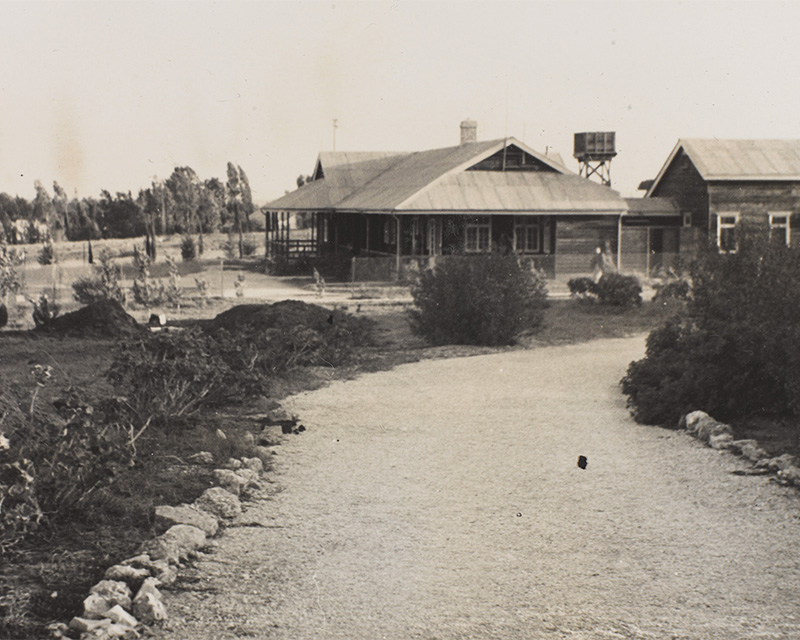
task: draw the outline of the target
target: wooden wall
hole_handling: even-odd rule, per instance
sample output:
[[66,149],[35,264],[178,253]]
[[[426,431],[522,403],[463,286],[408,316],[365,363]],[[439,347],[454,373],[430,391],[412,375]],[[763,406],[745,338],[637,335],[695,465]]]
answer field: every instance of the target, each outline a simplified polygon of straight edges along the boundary
[[592,259],[598,246],[603,246],[607,240],[610,244],[615,257],[617,248],[618,218],[614,216],[596,217],[574,216],[563,216],[556,219],[556,226],[555,271],[557,276],[578,275],[584,275],[592,273]]
[[[740,212],[740,228],[758,232],[769,232],[769,213],[789,212],[792,216],[791,225],[794,232],[800,232],[800,182],[732,182],[709,183],[710,209],[712,214],[727,212]],[[711,228],[711,239],[716,238],[716,216],[712,215]],[[793,238],[793,246],[799,246],[800,242]]]
[[648,265],[647,254],[649,250],[648,241],[648,229],[644,227],[640,228],[627,228],[623,227],[621,241],[622,252],[621,255],[621,268],[623,273],[646,273]]
[[708,221],[709,198],[707,185],[685,152],[681,149],[672,161],[651,197],[666,197],[671,198],[678,204],[680,211],[692,214],[692,226],[708,229]]

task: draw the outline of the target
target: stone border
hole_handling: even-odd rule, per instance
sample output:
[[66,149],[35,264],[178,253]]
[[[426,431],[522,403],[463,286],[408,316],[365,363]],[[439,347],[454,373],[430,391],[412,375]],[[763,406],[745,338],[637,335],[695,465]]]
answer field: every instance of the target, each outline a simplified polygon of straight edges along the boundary
[[[228,460],[224,467],[214,470],[213,474],[219,485],[208,489],[193,503],[176,506],[156,506],[155,511],[155,527],[163,533],[141,544],[139,554],[111,567],[105,572],[104,579],[92,587],[84,603],[83,615],[74,617],[69,624],[59,623],[48,625],[47,629],[54,639],[78,638],[82,640],[135,640],[146,634],[146,627],[167,619],[167,613],[158,587],[174,583],[178,576],[177,570],[203,550],[216,545],[212,538],[221,532],[220,524],[231,523],[243,513],[239,496],[246,490],[259,487],[263,464],[261,457]],[[194,463],[213,464],[213,456],[205,451],[189,457]]]
[[735,440],[730,425],[719,422],[703,411],[694,411],[682,417],[678,425],[680,429],[684,429],[691,435],[714,449],[729,451],[750,461],[756,469],[763,470],[764,473],[773,473],[781,484],[800,488],[800,467],[795,456],[788,454],[772,457],[752,439]]

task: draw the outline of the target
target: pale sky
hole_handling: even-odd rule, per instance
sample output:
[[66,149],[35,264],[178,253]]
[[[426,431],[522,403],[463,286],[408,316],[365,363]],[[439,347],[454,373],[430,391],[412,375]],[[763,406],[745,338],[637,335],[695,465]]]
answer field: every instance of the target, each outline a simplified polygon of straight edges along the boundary
[[603,1],[547,2],[274,1],[160,2],[85,1],[19,2],[0,0],[0,191],[32,198],[37,178],[51,191],[54,179],[72,195],[99,196],[100,190],[137,192],[155,177],[167,178],[175,166],[189,165],[203,178],[224,177],[229,159],[247,172],[257,202],[265,202],[295,188],[296,176],[312,172],[317,153],[333,147],[333,119],[337,118],[336,149],[410,151],[457,145],[461,119],[477,120],[479,140],[515,136],[541,152],[548,146],[560,152],[571,170],[578,171],[572,152],[574,131],[616,131],[618,155],[611,165],[613,186],[624,195],[637,195],[638,182],[655,176],[679,137],[760,138],[800,138],[800,2]]

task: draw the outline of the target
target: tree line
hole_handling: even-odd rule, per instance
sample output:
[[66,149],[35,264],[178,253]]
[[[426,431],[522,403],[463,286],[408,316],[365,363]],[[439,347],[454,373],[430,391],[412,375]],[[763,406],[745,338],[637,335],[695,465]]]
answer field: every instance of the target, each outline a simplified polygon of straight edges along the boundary
[[167,180],[154,179],[149,187],[141,189],[135,196],[130,191],[113,194],[103,189],[98,197],[70,198],[59,182],[54,182],[52,196],[40,181],[35,181],[35,197],[31,200],[0,192],[0,237],[12,244],[44,242],[49,239],[75,241],[146,236],[149,246],[156,235],[175,234],[195,234],[200,236],[199,244],[202,252],[202,235],[223,229],[236,232],[240,235],[250,229],[250,217],[255,211],[248,178],[241,167],[230,162],[227,166],[227,179],[224,183],[218,178],[202,179],[188,166],[176,167]]

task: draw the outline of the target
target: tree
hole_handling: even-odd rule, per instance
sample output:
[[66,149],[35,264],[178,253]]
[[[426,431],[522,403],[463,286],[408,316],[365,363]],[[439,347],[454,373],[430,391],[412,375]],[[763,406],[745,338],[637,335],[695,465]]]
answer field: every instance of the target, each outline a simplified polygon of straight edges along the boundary
[[[44,223],[47,227],[48,231],[52,233],[61,228],[61,226],[57,219],[56,213],[50,196],[46,189],[38,179],[34,183],[36,194],[33,203],[33,220]],[[40,241],[46,238],[37,238],[32,241]]]
[[243,257],[243,236],[241,218],[241,206],[242,194],[241,169],[231,162],[227,163],[227,183],[228,207],[233,213],[233,217],[239,237],[238,249],[240,258]]
[[63,188],[59,185],[57,181],[53,181],[53,186],[54,194],[52,202],[54,213],[54,218],[63,228],[64,236],[70,240],[69,205],[69,198]]
[[171,195],[174,208],[177,232],[186,233],[199,233],[199,252],[203,253],[203,228],[198,216],[198,210],[201,197],[200,192],[200,181],[194,170],[188,167],[176,167],[171,175],[167,180],[165,184]]

